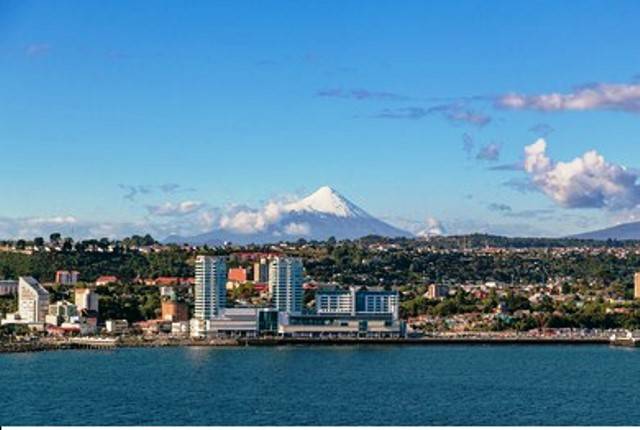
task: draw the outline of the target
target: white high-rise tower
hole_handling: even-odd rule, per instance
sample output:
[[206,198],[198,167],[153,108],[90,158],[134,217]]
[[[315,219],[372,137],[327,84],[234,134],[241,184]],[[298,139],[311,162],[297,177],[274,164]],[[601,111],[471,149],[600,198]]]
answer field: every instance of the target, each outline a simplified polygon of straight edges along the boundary
[[275,308],[283,312],[287,312],[290,314],[299,314],[302,312],[303,298],[303,291],[302,287],[303,279],[303,266],[300,258],[286,257],[276,257],[270,262],[269,269],[269,288],[272,293]]
[[195,269],[196,280],[195,285],[195,319],[203,321],[210,320],[221,315],[226,304],[226,292],[227,270],[225,261],[223,257],[201,256],[197,256],[196,260]]

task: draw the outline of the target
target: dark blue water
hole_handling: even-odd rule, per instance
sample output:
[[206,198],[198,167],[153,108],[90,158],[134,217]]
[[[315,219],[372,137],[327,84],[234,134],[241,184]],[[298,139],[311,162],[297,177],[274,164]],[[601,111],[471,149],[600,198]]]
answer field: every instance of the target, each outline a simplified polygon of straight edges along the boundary
[[14,425],[358,425],[640,425],[640,350],[592,346],[410,346],[316,347],[123,349],[114,351],[69,351],[0,355],[0,425]]

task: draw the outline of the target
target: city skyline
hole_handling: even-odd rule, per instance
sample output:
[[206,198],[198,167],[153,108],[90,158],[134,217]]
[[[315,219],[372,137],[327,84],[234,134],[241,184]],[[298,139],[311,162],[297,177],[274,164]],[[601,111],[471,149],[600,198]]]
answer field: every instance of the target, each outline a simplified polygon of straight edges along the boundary
[[639,129],[640,86],[636,61],[640,31],[634,21],[640,8],[635,2],[590,1],[579,4],[495,2],[489,7],[478,1],[445,4],[378,2],[368,8],[357,2],[289,3],[278,9],[255,3],[194,2],[187,5],[157,2],[83,4],[8,1],[0,5],[0,46],[2,93],[8,102],[0,105],[0,145],[5,163],[0,178],[3,208],[0,218],[0,239],[28,238],[60,231],[78,238],[152,233],[160,239],[174,233],[195,234],[248,220],[261,229],[259,214],[275,203],[292,202],[327,184],[376,217],[413,233],[436,226],[448,234],[483,232],[516,236],[558,236],[578,233],[637,219],[640,190],[636,180],[640,159],[634,150]]

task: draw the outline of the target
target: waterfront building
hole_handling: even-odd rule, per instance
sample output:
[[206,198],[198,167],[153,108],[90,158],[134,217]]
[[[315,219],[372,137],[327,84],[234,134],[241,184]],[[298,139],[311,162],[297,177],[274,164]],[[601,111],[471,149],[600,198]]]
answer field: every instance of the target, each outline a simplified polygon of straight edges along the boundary
[[198,256],[196,259],[195,272],[196,276],[195,295],[195,319],[202,321],[210,320],[220,315],[226,304],[226,289],[225,287],[227,275],[226,264],[223,257],[205,256]]
[[376,315],[354,317],[349,315],[287,315],[285,319],[281,318],[278,327],[278,335],[285,337],[312,338],[395,338],[404,337],[406,333],[405,322],[390,316]]
[[317,290],[315,298],[316,306],[316,313],[319,315],[348,315],[352,316],[375,315],[385,315],[394,319],[399,318],[399,296],[397,291],[388,291],[381,288],[360,288],[356,287],[344,288],[332,287],[334,288],[324,288]]
[[384,314],[390,315],[395,319],[399,319],[399,296],[397,291],[388,291],[381,288],[361,288],[356,293],[356,315],[367,314],[379,315]]
[[259,262],[255,262],[253,265],[253,279],[254,283],[267,283],[269,278],[269,266],[268,262],[266,258],[261,258]]
[[75,304],[79,312],[84,310],[98,313],[99,308],[99,295],[95,291],[95,289],[91,286],[83,285],[75,288]]
[[118,320],[107,320],[105,324],[106,329],[107,333],[112,334],[121,334],[127,331],[129,326],[127,319],[120,319]]
[[190,329],[190,325],[189,321],[179,321],[175,322],[172,322],[171,327],[171,334],[174,336],[182,336],[180,337],[188,336],[189,334]]
[[355,295],[352,289],[335,288],[323,288],[316,291],[315,300],[317,314],[338,314],[351,315],[355,313]]
[[74,285],[78,282],[79,273],[78,271],[60,270],[55,272],[55,283],[58,284],[67,286]]
[[204,324],[196,320],[191,320],[191,335],[195,337],[211,336],[212,337],[256,337],[261,334],[276,334],[278,326],[278,311],[274,309],[264,308],[225,308],[220,316],[208,321]]
[[279,311],[286,312],[290,314],[299,314],[302,312],[303,300],[303,268],[301,259],[292,257],[276,257],[270,261],[269,272],[269,288],[272,295],[275,308]]
[[636,272],[634,275],[634,298],[636,299],[640,299],[640,272]]
[[75,304],[63,300],[50,305],[48,314],[45,319],[47,323],[58,326],[64,323],[74,323],[79,321],[79,316],[78,309]]
[[32,277],[19,277],[19,300],[18,313],[22,321],[29,322],[44,323],[49,309],[49,294],[45,288],[36,280]]
[[0,280],[0,296],[7,296],[16,295],[18,292],[18,281],[14,280]]

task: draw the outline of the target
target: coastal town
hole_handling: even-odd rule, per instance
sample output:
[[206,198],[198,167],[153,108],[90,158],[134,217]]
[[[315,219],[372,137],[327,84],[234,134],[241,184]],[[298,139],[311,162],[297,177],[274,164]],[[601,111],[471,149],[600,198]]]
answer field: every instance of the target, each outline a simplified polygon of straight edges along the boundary
[[[87,278],[82,269],[96,270],[85,263],[54,268],[49,279],[42,280],[29,272],[17,273],[16,279],[0,279],[2,345],[29,350],[28,345],[56,347],[116,345],[217,344],[322,341],[340,342],[493,341],[548,341],[607,342],[611,338],[630,339],[635,328],[633,318],[640,313],[640,274],[631,275],[631,289],[627,280],[601,272],[600,281],[562,274],[542,263],[574,261],[578,256],[624,262],[637,258],[639,251],[635,246],[581,244],[509,246],[468,243],[477,239],[402,241],[374,238],[366,240],[319,243],[285,243],[258,247],[225,245],[217,248],[158,244],[151,237],[114,242],[106,240],[74,243],[53,234],[47,242],[40,238],[30,242],[4,242],[2,251],[4,275],[13,270],[9,262],[16,257],[29,260],[59,256],[79,262],[78,256],[88,256],[106,267],[105,260],[130,256],[138,258],[177,258],[181,263],[172,262],[154,277],[143,277],[144,273],[130,273],[115,265],[108,272]],[[527,271],[529,279],[509,280],[476,272],[477,279],[451,280],[454,271],[448,263],[433,267],[445,275],[422,281],[401,282],[403,262],[384,265],[382,273],[372,262],[399,253],[414,255],[408,265],[424,264],[424,258],[516,260],[540,269]],[[349,252],[359,253],[357,270],[345,270],[327,258],[313,258],[322,248],[344,263]],[[532,255],[544,254],[547,260],[532,261]],[[413,273],[420,269],[410,266],[404,272]]]

